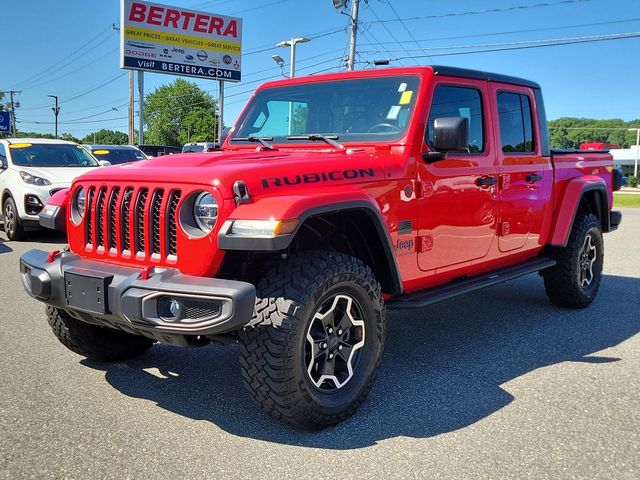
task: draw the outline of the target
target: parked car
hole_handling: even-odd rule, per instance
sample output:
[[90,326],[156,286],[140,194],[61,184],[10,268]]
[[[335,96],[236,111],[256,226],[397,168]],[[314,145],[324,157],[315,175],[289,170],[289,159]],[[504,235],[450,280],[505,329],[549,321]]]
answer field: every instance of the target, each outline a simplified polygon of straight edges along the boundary
[[12,138],[8,139],[0,139],[0,207],[6,235],[11,240],[21,239],[26,229],[39,228],[39,214],[50,196],[59,190],[69,187],[76,177],[108,163],[99,161],[78,144],[66,141],[36,138]]
[[189,153],[208,152],[218,150],[220,147],[218,143],[212,142],[194,142],[192,143],[188,143],[183,146],[181,153]]
[[182,151],[180,147],[169,146],[155,145],[148,145],[145,144],[136,146],[149,158],[152,158],[166,155],[170,155],[180,153]]
[[[617,229],[622,213],[612,210],[612,196],[621,179],[608,152],[550,150],[541,86],[525,79],[458,68],[431,66],[354,71],[288,79],[262,85],[252,97],[220,152],[157,160],[132,167],[118,166],[85,174],[74,182],[67,197],[69,250],[61,253],[32,250],[21,256],[21,270],[27,292],[47,305],[48,322],[63,345],[83,356],[102,362],[120,361],[143,353],[157,341],[187,347],[238,342],[243,382],[254,399],[271,416],[302,428],[317,429],[338,423],[355,413],[374,384],[385,342],[385,309],[416,309],[527,274],[540,272],[550,302],[562,307],[585,308],[595,299],[603,278],[603,233]],[[296,119],[289,117],[291,99],[296,101]]]
[[147,159],[147,157],[140,149],[135,146],[127,145],[83,145],[91,154],[99,160],[103,160],[107,161],[112,165],[133,162]]

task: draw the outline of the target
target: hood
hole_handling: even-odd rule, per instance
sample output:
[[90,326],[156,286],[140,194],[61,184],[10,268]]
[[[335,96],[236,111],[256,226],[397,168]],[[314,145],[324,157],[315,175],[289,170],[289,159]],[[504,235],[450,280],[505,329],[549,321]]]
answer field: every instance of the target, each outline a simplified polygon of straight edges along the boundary
[[233,198],[232,185],[240,179],[246,183],[252,196],[274,193],[278,191],[313,187],[332,186],[371,181],[383,179],[385,174],[376,155],[360,150],[334,151],[311,150],[301,151],[276,150],[272,151],[237,150],[215,152],[180,154],[158,157],[153,159],[99,169],[83,175],[82,181],[133,182],[156,183],[161,184],[174,183],[208,185],[216,186],[226,198]]
[[31,174],[48,180],[55,185],[70,185],[77,176],[96,170],[101,170],[101,167],[51,167],[43,168],[24,166],[15,166],[16,169],[20,171],[25,171]]

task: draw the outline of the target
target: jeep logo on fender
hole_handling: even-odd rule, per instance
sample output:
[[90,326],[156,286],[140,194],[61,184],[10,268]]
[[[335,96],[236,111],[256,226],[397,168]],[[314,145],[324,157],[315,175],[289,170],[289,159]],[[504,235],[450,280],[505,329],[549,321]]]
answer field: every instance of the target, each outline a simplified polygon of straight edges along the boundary
[[319,173],[310,173],[292,176],[273,177],[269,177],[261,179],[261,183],[264,188],[275,187],[280,187],[286,185],[293,185],[345,180],[369,177],[374,177],[375,175],[373,167],[368,169],[355,169],[337,170]]

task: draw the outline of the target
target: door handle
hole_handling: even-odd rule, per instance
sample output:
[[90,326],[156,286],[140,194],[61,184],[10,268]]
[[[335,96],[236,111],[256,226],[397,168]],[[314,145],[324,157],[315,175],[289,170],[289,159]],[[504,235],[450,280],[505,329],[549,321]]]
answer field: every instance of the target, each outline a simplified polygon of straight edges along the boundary
[[476,179],[475,184],[482,187],[487,186],[492,186],[497,184],[498,180],[496,177],[491,176],[487,176],[485,177],[481,177]]
[[536,182],[542,180],[542,176],[534,173],[535,174],[527,174],[525,178],[527,182]]

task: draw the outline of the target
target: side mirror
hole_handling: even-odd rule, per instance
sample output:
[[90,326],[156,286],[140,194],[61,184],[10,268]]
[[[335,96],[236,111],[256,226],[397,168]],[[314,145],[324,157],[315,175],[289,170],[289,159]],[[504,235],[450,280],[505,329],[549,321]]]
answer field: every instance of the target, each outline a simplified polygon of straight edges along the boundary
[[105,160],[99,160],[99,164],[104,167],[112,166],[111,165],[111,163],[109,161]]
[[434,124],[434,146],[435,150],[440,152],[457,151],[463,151],[468,149],[469,143],[469,123],[467,118],[461,117],[445,117],[435,119]]

